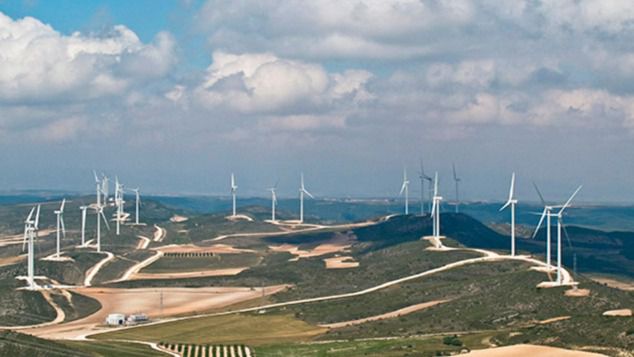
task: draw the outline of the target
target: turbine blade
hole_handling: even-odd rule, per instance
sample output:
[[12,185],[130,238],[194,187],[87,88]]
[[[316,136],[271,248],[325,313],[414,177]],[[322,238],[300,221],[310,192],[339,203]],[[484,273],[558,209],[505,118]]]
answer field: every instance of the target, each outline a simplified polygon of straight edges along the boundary
[[511,201],[510,200],[506,202],[499,210],[500,212],[507,208],[511,203]]
[[406,181],[404,181],[402,185],[401,190],[400,189],[399,195],[402,195],[406,187]]
[[28,224],[25,224],[24,232],[24,236],[23,241],[22,251],[24,251],[26,246],[28,234],[28,228],[29,230]]
[[60,208],[60,212],[64,213],[63,212],[65,206],[65,202],[66,202],[65,198],[64,198],[61,204]]
[[39,224],[40,210],[41,206],[38,204],[36,211],[36,215],[34,225],[35,230],[36,228],[36,233],[39,228]]
[[432,206],[431,214],[432,218],[435,214],[437,207],[436,201],[435,200]]
[[453,175],[454,181],[458,181],[458,178],[456,172],[455,164],[453,163],[452,162]]
[[60,216],[60,221],[63,237],[66,238],[66,233],[65,226],[63,218],[63,216]]
[[512,176],[510,189],[509,194],[509,201],[511,201],[512,200],[514,195],[515,177],[515,172],[513,172]]
[[96,172],[94,169],[93,172],[94,178],[96,183],[99,183],[100,182]]
[[110,230],[110,229],[108,221],[103,212],[103,211],[102,209],[99,213],[101,217],[102,217],[105,224],[108,230]]
[[582,185],[580,185],[574,192],[570,197],[567,202],[563,205],[559,212],[559,216],[561,216],[561,215],[565,209],[569,206],[571,202],[580,190],[582,187]]
[[26,220],[25,219],[25,223],[27,223],[31,221],[33,214],[35,210],[35,205],[30,211],[30,212]]
[[434,196],[437,196],[438,194],[438,172],[435,173],[434,186]]
[[546,203],[543,197],[543,196],[535,182],[532,183],[540,199],[540,200],[545,207]]
[[533,240],[535,238],[538,232],[541,227],[546,216],[547,212],[546,208],[544,208],[544,210],[542,214],[539,222],[532,236]]
[[561,226],[564,233],[564,235],[570,248],[574,248],[573,246],[567,230],[561,217],[559,217],[559,223]]
[[303,190],[305,194],[309,196],[310,198],[314,199],[314,197],[311,193],[304,189],[305,190]]

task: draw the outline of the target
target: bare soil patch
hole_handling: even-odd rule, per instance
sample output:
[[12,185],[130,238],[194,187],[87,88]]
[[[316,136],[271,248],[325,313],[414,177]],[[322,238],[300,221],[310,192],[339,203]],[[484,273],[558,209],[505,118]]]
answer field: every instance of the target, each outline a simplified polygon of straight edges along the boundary
[[467,357],[506,357],[510,356],[521,357],[600,357],[605,355],[594,353],[571,350],[547,346],[527,345],[517,345],[493,348],[481,350],[476,350],[466,354],[460,355]]

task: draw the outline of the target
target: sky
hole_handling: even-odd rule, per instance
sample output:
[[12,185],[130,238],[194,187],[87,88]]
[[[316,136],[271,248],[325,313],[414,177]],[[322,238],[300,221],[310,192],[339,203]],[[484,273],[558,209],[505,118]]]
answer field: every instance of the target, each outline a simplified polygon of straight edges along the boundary
[[149,193],[228,195],[230,173],[235,172],[241,195],[265,196],[269,187],[279,181],[279,196],[296,196],[300,172],[305,172],[307,188],[316,196],[397,197],[406,167],[413,195],[418,195],[421,159],[427,174],[439,173],[441,194],[453,198],[452,163],[461,179],[461,196],[468,200],[505,200],[512,171],[517,173],[517,199],[537,201],[531,182],[537,182],[548,200],[563,200],[580,184],[585,185],[578,198],[587,202],[634,202],[634,2],[610,0],[325,0],[308,2],[296,0],[220,1],[150,0],[124,1],[0,0],[0,191],[43,189],[87,191],[93,187],[92,169],[119,176],[124,184]]

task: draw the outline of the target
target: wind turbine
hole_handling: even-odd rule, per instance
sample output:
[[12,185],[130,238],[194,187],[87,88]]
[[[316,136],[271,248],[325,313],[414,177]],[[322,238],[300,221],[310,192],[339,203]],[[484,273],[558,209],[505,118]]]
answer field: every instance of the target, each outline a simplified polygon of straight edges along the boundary
[[542,214],[536,229],[532,237],[534,239],[542,225],[545,218],[547,222],[546,229],[547,236],[546,251],[546,255],[547,265],[548,269],[552,269],[551,260],[551,219],[553,216],[552,211],[555,207],[547,205],[537,185],[533,181],[533,185],[544,207]]
[[453,179],[455,183],[455,200],[456,198],[455,205],[455,213],[459,213],[460,198],[459,193],[459,184],[461,181],[461,179],[457,177],[457,175],[455,165],[456,164],[452,164],[453,174]]
[[121,222],[124,212],[123,213],[124,197],[124,187],[119,181],[117,175],[115,178],[115,194],[116,216],[116,234],[120,236],[120,226]]
[[[34,248],[34,240],[36,236],[37,232],[39,228],[39,221],[40,205],[38,205],[37,208],[33,207],[25,221],[24,240],[22,249],[24,250],[24,245],[28,244],[27,271],[27,279],[28,289],[33,290],[36,286],[34,280],[34,257],[35,253]],[[36,215],[34,221],[32,218],[35,211]]]
[[516,205],[518,201],[515,199],[514,195],[515,177],[515,173],[513,172],[511,180],[510,190],[509,193],[509,197],[506,203],[500,208],[500,212],[510,206],[511,208],[511,256],[515,256],[516,247],[515,240],[515,211]]
[[101,181],[99,179],[95,170],[93,170],[93,173],[96,185],[96,199],[97,205],[100,205],[101,203],[101,198],[103,191],[103,189]]
[[409,181],[407,178],[407,173],[406,168],[404,168],[403,173],[403,181],[401,189],[399,195],[403,195],[404,193],[405,203],[405,215],[409,215],[408,202],[408,193]]
[[103,212],[104,205],[100,203],[99,203],[95,206],[95,210],[97,221],[97,252],[101,252],[101,219],[103,219],[104,223],[105,223],[108,230],[110,230],[110,228],[107,220],[106,217]]
[[59,209],[54,211],[56,215],[56,253],[55,258],[60,258],[60,237],[62,234],[65,239],[66,235],[65,226],[64,224],[63,215],[65,203],[65,199],[64,198]]
[[139,188],[132,189],[132,190],[135,194],[136,201],[135,202],[135,224],[138,225],[139,225],[139,218],[140,198],[140,190]]
[[109,179],[106,175],[102,173],[102,179],[101,181],[102,185],[101,191],[103,195],[103,202],[107,204],[108,200],[109,192]]
[[235,217],[236,215],[236,201],[237,187],[235,177],[233,173],[231,173],[231,186],[230,188],[232,196],[232,216]]
[[300,220],[299,218],[300,223],[303,223],[304,219],[304,194],[314,199],[314,196],[305,189],[304,181],[304,177],[303,173],[301,173],[299,193],[300,195]]
[[570,204],[579,191],[581,190],[582,186],[579,186],[561,208],[555,215],[557,219],[557,284],[560,285],[562,284],[562,276],[561,272],[562,270],[561,266],[562,260],[562,243],[561,236],[563,225],[563,213],[566,208],[570,206]]
[[85,245],[85,232],[86,220],[87,210],[88,206],[80,206],[81,214],[81,246],[84,247]]
[[431,215],[433,220],[433,236],[439,239],[440,235],[440,204],[443,198],[438,195],[438,174],[436,171],[434,181],[434,192],[432,200],[433,204],[432,205]]
[[276,193],[276,189],[278,184],[276,183],[274,187],[270,188],[269,190],[271,193],[271,202],[272,208],[271,206],[272,212],[271,221],[274,222],[276,222],[276,217],[275,217],[277,202]]
[[[421,216],[425,214],[424,195],[424,185],[425,181],[429,181],[429,196],[431,201],[432,193],[432,178],[429,176],[425,174],[424,169],[423,162],[421,158],[420,165],[420,169],[419,176],[421,187]],[[431,211],[431,206],[430,209]]]

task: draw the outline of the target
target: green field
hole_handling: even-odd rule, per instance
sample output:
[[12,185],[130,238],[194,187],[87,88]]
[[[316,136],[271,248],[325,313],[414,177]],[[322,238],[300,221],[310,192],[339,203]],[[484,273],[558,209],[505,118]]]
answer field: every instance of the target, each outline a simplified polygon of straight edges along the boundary
[[168,356],[167,354],[153,349],[150,346],[143,344],[120,341],[62,341],[63,344],[77,351],[93,356],[101,356],[106,357],[110,356],[125,357],[139,357]]
[[251,253],[241,253],[239,254],[218,254],[213,256],[197,257],[178,257],[164,256],[152,264],[141,270],[141,273],[163,273],[176,272],[199,271],[215,269],[246,267],[254,266],[260,262],[261,258],[259,255]]
[[287,314],[266,314],[250,313],[248,314],[235,314],[222,316],[195,318],[169,323],[135,328],[95,335],[92,337],[102,340],[113,339],[150,341],[154,342],[204,344],[245,344],[251,346],[259,346],[267,344],[310,340],[325,331],[325,329],[308,324]]

